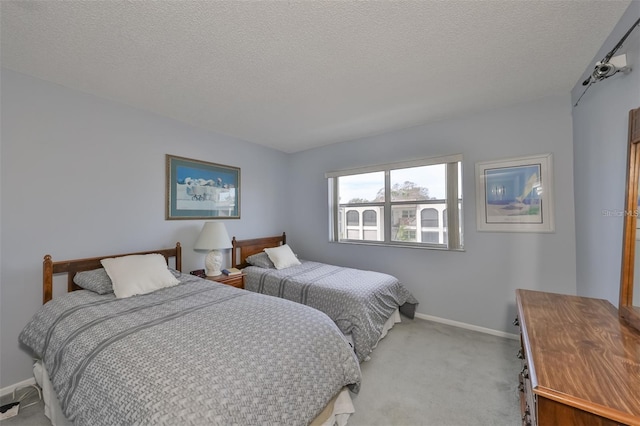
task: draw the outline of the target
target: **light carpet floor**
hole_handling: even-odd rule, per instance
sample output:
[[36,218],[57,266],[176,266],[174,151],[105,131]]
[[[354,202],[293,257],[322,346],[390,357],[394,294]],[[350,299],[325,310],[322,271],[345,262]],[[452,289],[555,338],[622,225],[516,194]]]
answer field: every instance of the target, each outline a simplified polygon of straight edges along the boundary
[[424,425],[435,426],[482,426],[521,425],[517,377],[521,364],[516,355],[520,345],[517,341],[419,319],[407,321],[403,316],[403,322],[394,327],[373,352],[371,359],[361,365],[363,376],[360,394],[353,397],[356,413],[349,419],[349,426],[397,425],[402,426]]
[[[369,361],[362,363],[362,389],[358,395],[352,395],[356,412],[349,420],[349,426],[468,426],[521,425],[517,384],[517,379],[520,363],[516,355],[520,343],[515,340],[502,338],[420,319],[408,320],[403,317],[403,322],[396,325],[379,344]],[[50,424],[44,414],[43,404],[39,403],[21,410],[18,416],[2,421],[2,426],[44,426]],[[3,397],[2,404],[6,403],[9,398]]]

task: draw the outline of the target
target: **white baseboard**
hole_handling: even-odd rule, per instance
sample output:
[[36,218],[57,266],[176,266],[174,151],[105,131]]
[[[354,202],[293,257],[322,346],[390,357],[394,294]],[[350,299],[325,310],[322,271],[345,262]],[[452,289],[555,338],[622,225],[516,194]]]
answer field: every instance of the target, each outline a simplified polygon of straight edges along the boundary
[[30,386],[36,384],[35,378],[32,377],[32,378],[19,382],[4,388],[0,389],[0,397],[2,397],[9,394],[12,394],[15,389],[19,389]]
[[478,326],[466,323],[451,320],[434,316],[417,313],[415,313],[415,317],[421,319],[445,324],[465,329],[476,331],[483,333],[506,338],[518,340],[520,335],[508,333],[501,331]]

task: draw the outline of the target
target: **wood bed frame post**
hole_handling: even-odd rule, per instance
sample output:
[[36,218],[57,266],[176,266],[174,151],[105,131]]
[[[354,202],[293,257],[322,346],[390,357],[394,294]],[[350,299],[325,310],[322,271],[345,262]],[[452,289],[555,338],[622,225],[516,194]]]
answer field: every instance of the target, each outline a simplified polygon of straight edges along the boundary
[[182,257],[181,246],[180,242],[177,242],[175,247],[176,251],[176,261],[175,259],[176,266],[176,270],[181,271],[182,271]]
[[236,267],[237,263],[236,264],[236,260],[237,252],[236,254],[237,249],[236,245],[237,243],[236,238],[234,235],[232,238],[232,254],[231,252],[232,260],[232,267]]
[[53,275],[53,264],[51,256],[48,254],[44,256],[43,265],[43,304],[47,303],[48,301],[52,299]]

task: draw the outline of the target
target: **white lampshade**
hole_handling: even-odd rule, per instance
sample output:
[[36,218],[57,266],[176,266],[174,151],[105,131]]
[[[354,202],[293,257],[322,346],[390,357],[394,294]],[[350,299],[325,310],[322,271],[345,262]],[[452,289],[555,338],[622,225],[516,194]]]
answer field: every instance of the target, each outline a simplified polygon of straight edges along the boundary
[[199,251],[205,251],[207,252],[211,250],[222,249],[227,249],[232,247],[231,242],[224,223],[220,222],[206,222],[203,227],[194,246],[194,250]]
[[208,252],[205,262],[207,270],[206,274],[209,276],[221,275],[220,267],[222,262],[222,254],[217,250],[232,248],[231,241],[227,232],[224,223],[220,222],[206,222],[203,227],[194,246],[194,251]]

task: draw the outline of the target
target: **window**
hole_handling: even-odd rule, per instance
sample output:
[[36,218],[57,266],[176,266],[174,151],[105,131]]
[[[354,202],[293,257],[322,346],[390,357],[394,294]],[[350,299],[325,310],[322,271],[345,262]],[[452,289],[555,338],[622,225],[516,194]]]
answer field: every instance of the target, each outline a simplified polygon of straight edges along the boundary
[[436,244],[440,243],[439,233],[437,232],[433,232],[423,231],[422,234],[422,242],[428,243],[432,243]]
[[347,231],[347,239],[360,239],[360,234],[359,230],[354,230],[350,229],[348,230]]
[[377,216],[375,211],[373,210],[365,210],[363,213],[363,225],[366,226],[377,226]]
[[[421,210],[421,227],[438,227],[439,225],[438,213],[437,209],[433,208],[430,208]],[[446,212],[446,208],[444,211]],[[446,222],[445,225],[446,227]]]
[[348,210],[347,213],[346,217],[347,221],[347,226],[359,226],[359,214],[357,211],[353,210]]
[[399,240],[404,241],[415,241],[416,239],[416,231],[413,229],[402,229],[400,234],[399,236]]
[[328,173],[330,218],[330,239],[335,242],[376,244],[457,249],[462,249],[462,185],[461,154],[446,157],[430,158]]
[[366,228],[363,232],[363,239],[366,240],[377,240],[378,236],[377,230],[366,230]]
[[411,221],[415,220],[415,211],[413,210],[402,210],[401,216],[402,214],[402,219],[406,220]]

